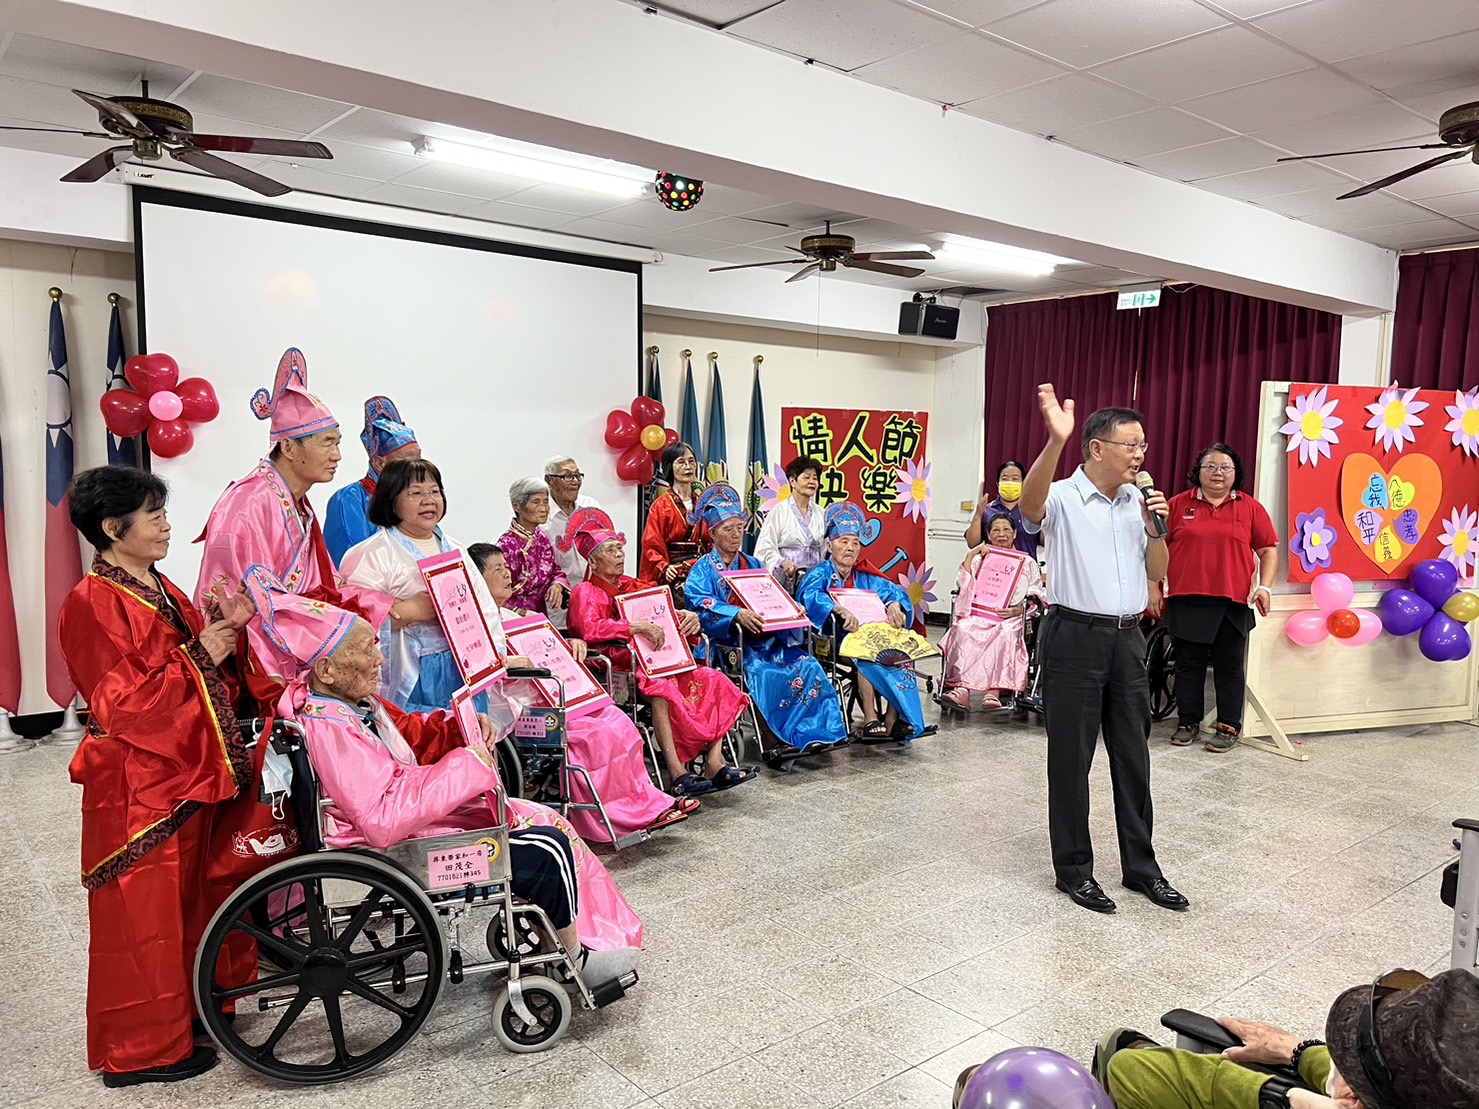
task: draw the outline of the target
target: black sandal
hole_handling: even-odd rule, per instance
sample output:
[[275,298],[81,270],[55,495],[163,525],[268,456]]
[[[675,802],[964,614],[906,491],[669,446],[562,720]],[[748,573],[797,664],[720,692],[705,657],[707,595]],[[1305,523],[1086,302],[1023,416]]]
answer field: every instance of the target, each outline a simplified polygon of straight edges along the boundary
[[874,720],[863,723],[855,734],[857,741],[866,745],[879,744],[889,742],[893,739],[889,730],[882,720]]

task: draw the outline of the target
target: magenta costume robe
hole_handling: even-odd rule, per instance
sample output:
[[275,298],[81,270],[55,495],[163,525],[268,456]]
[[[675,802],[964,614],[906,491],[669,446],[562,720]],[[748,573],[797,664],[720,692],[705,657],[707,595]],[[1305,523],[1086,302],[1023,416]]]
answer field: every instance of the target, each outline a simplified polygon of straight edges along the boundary
[[[986,693],[1002,690],[1020,692],[1026,688],[1029,663],[1025,642],[1025,618],[1021,616],[998,618],[972,613],[975,578],[973,560],[968,558],[959,571],[953,624],[939,645],[945,661],[944,685],[947,690],[957,688]],[[1021,605],[1028,596],[1044,597],[1043,579],[1035,558],[1024,556],[1023,565],[1011,598],[1011,606]]]
[[[686,763],[700,756],[709,746],[729,733],[745,709],[749,700],[726,675],[702,664],[689,672],[661,678],[649,677],[636,666],[637,683],[644,695],[661,699],[667,703],[677,758]],[[622,643],[617,647],[600,647],[620,668],[635,666],[629,644],[632,634],[629,622],[620,618],[615,599],[619,595],[652,587],[631,577],[623,576],[614,587],[594,578],[576,586],[570,598],[569,629],[590,644]]]
[[512,579],[513,591],[507,603],[507,607],[532,614],[547,614],[545,596],[551,585],[557,582],[569,588],[569,582],[557,559],[555,550],[547,534],[541,529],[536,529],[530,537],[513,527],[498,539],[498,546],[504,553]]
[[[311,694],[297,712],[324,797],[330,799],[324,818],[326,845],[338,849],[365,845],[382,848],[414,838],[496,827],[498,818],[483,795],[501,787],[497,773],[466,747],[452,713],[404,714],[376,698],[372,703],[375,728],[373,732],[353,705]],[[538,826],[556,828],[569,838],[577,864],[580,906],[576,927],[582,942],[595,951],[641,946],[643,926],[598,858],[556,812],[533,802],[510,798],[506,800],[509,832]]]
[[[201,536],[195,541],[205,543],[194,599],[203,613],[211,606],[207,594],[220,578],[239,589],[247,571],[254,565],[263,565],[293,593],[325,601],[364,617],[377,630],[384,623],[395,600],[386,595],[345,585],[340,578],[327,550],[317,519],[306,496],[295,504],[284,478],[272,463],[264,458],[248,476],[230,485],[215,504]],[[245,631],[260,678],[284,685],[300,671],[299,663],[276,647],[255,620]],[[262,682],[252,680],[253,693],[262,699]]]

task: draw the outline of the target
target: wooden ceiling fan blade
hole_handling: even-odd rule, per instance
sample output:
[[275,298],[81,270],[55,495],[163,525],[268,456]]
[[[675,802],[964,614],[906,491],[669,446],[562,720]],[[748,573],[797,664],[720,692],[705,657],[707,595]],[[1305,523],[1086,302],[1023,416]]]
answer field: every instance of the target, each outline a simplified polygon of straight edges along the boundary
[[64,182],[94,182],[104,177],[130,156],[133,148],[130,143],[109,148],[84,162],[59,179]]
[[1275,160],[1279,163],[1320,159],[1351,155],[1380,153],[1409,150],[1442,149],[1451,149],[1450,145],[1445,143],[1436,143],[1384,148],[1373,148],[1343,151],[1320,154],[1281,157]]
[[813,262],[789,278],[785,283],[793,283],[805,279],[821,269],[821,264],[818,262]]
[[217,177],[227,180],[266,196],[279,196],[292,191],[290,187],[272,179],[192,146],[169,150],[171,157]]
[[899,260],[933,260],[935,256],[927,251],[895,251],[853,253],[852,257],[854,261]]
[[312,141],[240,136],[207,135],[195,134],[188,139],[190,145],[205,150],[235,153],[281,156],[311,159],[330,159],[334,156],[324,144]]
[[73,89],[74,94],[81,98],[98,112],[100,116],[111,121],[125,133],[135,138],[153,138],[153,132],[140,118],[131,111],[105,97],[80,90]]
[[77,135],[90,138],[113,139],[117,137],[104,132],[95,132],[73,129],[9,125],[0,125],[0,130],[51,133]]
[[854,256],[850,258],[841,260],[841,264],[846,267],[887,274],[899,277],[910,278],[921,276],[925,271],[920,268],[900,266],[863,259]]
[[708,272],[717,272],[750,268],[757,268],[781,265],[790,265],[801,264],[802,260],[782,260],[758,263],[740,264],[727,266],[713,267]]
[[1434,158],[1387,177],[1360,187],[1337,197],[1338,200],[1360,197],[1382,189],[1430,169],[1459,158],[1470,156],[1474,148],[1470,145]]

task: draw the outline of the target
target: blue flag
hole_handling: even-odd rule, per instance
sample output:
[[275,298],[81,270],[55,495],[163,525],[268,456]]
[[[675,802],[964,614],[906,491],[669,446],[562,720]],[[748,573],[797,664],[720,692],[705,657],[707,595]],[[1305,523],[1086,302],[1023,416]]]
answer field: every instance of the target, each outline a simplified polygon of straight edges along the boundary
[[703,461],[704,455],[700,423],[698,414],[691,362],[691,357],[685,355],[685,374],[680,432],[683,441],[692,446],[696,459]]
[[[124,367],[126,359],[119,307],[116,303],[112,306],[109,327],[107,362],[108,374],[104,392],[116,389],[129,389],[124,374]],[[112,465],[137,466],[137,444],[133,438],[121,438],[108,430],[108,462]]]
[[769,467],[767,435],[760,380],[760,359],[758,355],[755,363],[751,407],[746,482],[746,505],[749,515],[744,543],[747,553],[752,553],[763,519],[760,512],[761,494]]
[[712,359],[712,380],[706,448],[704,455],[704,483],[708,485],[720,481],[727,481],[727,442],[722,383],[717,359]]
[[661,403],[662,399],[661,376],[657,348],[653,347],[650,351],[650,358],[644,385],[644,395]]

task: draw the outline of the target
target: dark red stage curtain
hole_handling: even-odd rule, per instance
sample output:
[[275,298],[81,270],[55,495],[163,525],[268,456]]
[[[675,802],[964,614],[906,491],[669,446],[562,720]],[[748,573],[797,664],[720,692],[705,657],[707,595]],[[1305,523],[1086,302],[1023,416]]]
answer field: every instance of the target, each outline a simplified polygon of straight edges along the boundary
[[[1158,309],[1119,311],[1114,293],[989,307],[985,357],[986,388],[985,441],[988,486],[1002,460],[1016,457],[1030,466],[1045,438],[1035,396],[1037,384],[1052,382],[1060,398],[1074,398],[1080,423],[1092,410],[1113,404],[1133,407],[1145,414],[1150,453],[1144,466],[1169,493],[1186,487],[1186,475],[1199,449],[1212,442],[1227,441],[1252,465],[1258,438],[1257,416],[1261,383],[1272,379],[1322,383],[1337,381],[1341,319],[1337,315],[1204,287],[1166,289]],[[1065,477],[1082,458],[1075,442],[1059,471]]]
[[1459,391],[1479,385],[1479,250],[1469,249],[1403,256],[1399,264],[1399,283],[1394,317],[1391,380],[1404,386]]

